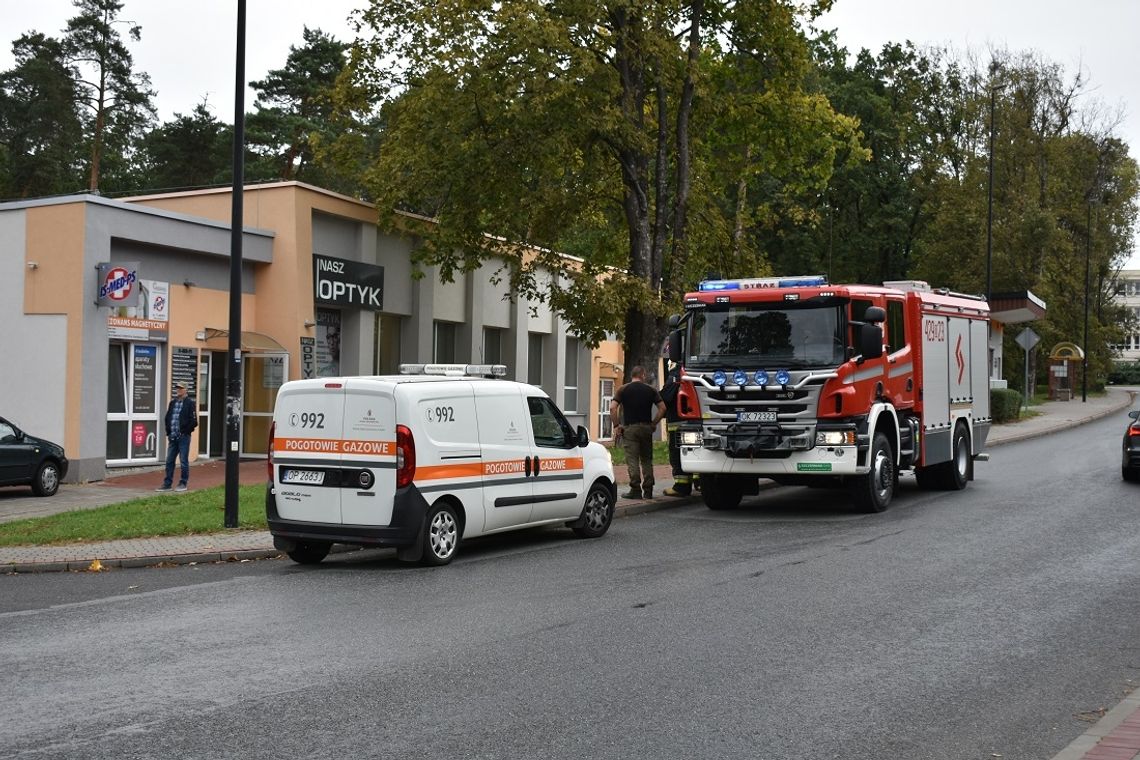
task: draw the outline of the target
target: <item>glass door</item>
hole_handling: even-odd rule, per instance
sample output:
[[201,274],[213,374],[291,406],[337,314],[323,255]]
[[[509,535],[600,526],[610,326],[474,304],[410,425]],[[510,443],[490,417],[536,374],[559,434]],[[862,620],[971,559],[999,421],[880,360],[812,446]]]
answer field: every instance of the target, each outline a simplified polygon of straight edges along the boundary
[[156,344],[113,342],[109,344],[107,413],[106,420],[106,461],[109,466],[151,463],[159,462],[159,443],[162,432],[159,388],[162,387],[162,366],[160,346]]
[[241,445],[240,455],[262,457],[267,455],[268,436],[278,390],[287,376],[288,354],[246,354],[242,356],[243,379],[243,398],[240,435]]
[[610,440],[613,436],[613,427],[609,412],[610,404],[612,400],[614,392],[614,379],[603,379],[599,380],[599,392],[600,404],[598,413],[599,417],[598,436],[599,440]]
[[198,446],[199,458],[208,458],[210,454],[210,435],[211,421],[210,417],[211,399],[211,356],[209,352],[203,351],[199,357],[198,368],[199,375],[197,385],[198,417]]

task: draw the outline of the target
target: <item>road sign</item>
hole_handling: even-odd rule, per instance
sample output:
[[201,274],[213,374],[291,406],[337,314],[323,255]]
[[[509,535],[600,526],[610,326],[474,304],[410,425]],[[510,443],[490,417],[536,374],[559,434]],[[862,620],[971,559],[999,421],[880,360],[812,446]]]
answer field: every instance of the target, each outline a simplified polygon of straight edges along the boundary
[[1040,340],[1040,336],[1035,333],[1032,329],[1027,327],[1015,339],[1018,345],[1027,351],[1031,351]]

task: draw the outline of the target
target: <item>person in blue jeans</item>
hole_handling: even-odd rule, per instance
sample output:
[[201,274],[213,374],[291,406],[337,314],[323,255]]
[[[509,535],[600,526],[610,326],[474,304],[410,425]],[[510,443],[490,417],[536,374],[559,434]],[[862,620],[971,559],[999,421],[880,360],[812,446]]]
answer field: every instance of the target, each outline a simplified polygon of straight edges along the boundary
[[165,417],[165,430],[167,437],[167,450],[164,482],[158,491],[172,491],[175,461],[176,455],[181,461],[180,479],[175,491],[186,491],[189,477],[189,450],[191,435],[197,424],[197,418],[194,399],[189,398],[186,384],[178,381],[175,385],[175,396],[170,402]]

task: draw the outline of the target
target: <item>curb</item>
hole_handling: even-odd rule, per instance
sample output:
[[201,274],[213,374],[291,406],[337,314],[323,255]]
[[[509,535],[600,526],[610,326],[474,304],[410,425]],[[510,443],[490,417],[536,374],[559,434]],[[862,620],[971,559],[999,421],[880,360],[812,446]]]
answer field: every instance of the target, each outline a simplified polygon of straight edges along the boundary
[[1128,391],[1126,400],[1113,407],[1099,410],[1082,418],[1069,420],[1057,423],[1044,430],[1032,430],[1020,431],[1003,437],[999,440],[987,440],[987,448],[999,446],[1008,443],[1017,442],[1033,438],[1045,437],[1051,434],[1083,425],[1119,412],[1132,406],[1136,395],[1136,391]]
[[[1092,755],[1087,754],[1103,741],[1108,740],[1104,747],[1122,750],[1117,753],[1110,753],[1103,756],[1106,760],[1111,757],[1124,757],[1131,758],[1140,753],[1140,739],[1136,736],[1140,731],[1140,692],[1133,692],[1113,708],[1091,728],[1079,736],[1050,760],[1078,760]],[[1127,725],[1117,733],[1117,731],[1127,720]]]

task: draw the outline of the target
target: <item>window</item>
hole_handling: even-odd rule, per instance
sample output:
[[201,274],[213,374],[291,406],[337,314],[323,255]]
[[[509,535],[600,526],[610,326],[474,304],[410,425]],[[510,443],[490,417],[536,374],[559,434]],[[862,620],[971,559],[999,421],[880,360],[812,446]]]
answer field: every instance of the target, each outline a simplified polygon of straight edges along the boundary
[[10,426],[0,421],[0,443],[11,443],[16,441],[16,437],[14,429]]
[[543,361],[544,335],[537,333],[530,333],[528,336],[528,361],[527,382],[534,386],[542,386],[543,370]]
[[397,374],[400,361],[400,339],[401,321],[400,317],[375,313],[375,340],[373,362],[373,373],[379,375]]
[[905,332],[905,324],[902,301],[894,300],[887,300],[887,331],[888,353],[894,354],[906,347]]
[[579,354],[579,341],[575,338],[569,336],[566,340],[564,390],[564,403],[563,408],[568,412],[576,412],[578,408],[578,376]]
[[433,340],[433,363],[456,363],[456,327],[455,323],[436,321],[434,325]]
[[527,399],[532,423],[535,444],[540,446],[566,448],[570,448],[576,445],[576,436],[573,429],[567,420],[548,398],[542,397],[531,397]]
[[483,331],[483,350],[482,363],[495,364],[503,364],[503,354],[502,349],[504,341],[503,335],[505,331],[497,328],[485,327]]

